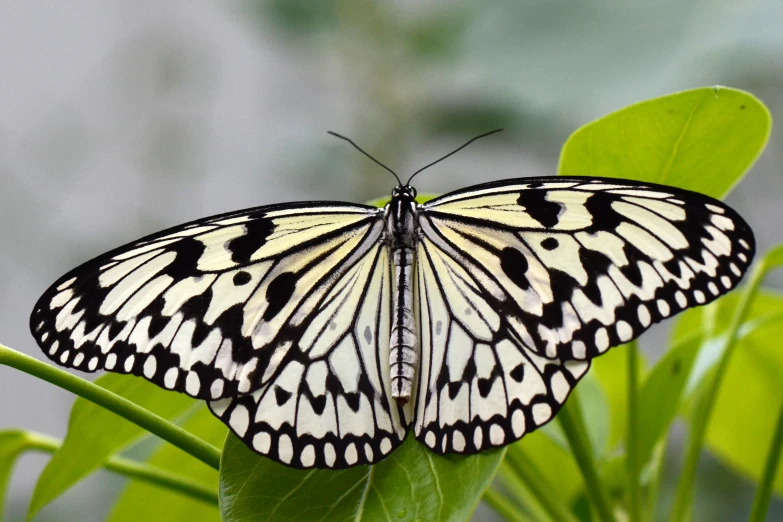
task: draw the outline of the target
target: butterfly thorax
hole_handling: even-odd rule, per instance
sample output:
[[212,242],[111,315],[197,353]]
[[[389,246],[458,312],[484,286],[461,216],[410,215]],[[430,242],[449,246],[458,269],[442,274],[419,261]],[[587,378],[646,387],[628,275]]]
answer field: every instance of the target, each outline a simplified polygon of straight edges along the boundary
[[411,396],[412,384],[418,357],[418,345],[412,305],[413,301],[412,274],[415,253],[416,231],[416,214],[415,189],[405,186],[395,188],[386,212],[387,226],[387,237],[390,247],[394,269],[393,312],[390,346],[390,359],[392,396],[401,404],[406,403]]

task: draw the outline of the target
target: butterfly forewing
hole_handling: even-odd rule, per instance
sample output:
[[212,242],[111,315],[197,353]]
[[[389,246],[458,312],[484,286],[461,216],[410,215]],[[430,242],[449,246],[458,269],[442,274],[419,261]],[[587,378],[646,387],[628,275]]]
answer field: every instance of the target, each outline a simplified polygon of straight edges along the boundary
[[531,178],[486,185],[444,196],[423,205],[419,212],[422,232],[428,240],[442,245],[483,290],[488,308],[495,309],[512,330],[533,351],[547,358],[587,360],[614,346],[636,338],[651,325],[690,306],[706,304],[735,287],[754,255],[754,238],[748,225],[732,209],[707,196],[667,187],[618,180],[582,178]]
[[306,330],[320,300],[368,251],[377,248],[384,222],[378,208],[328,202],[261,207],[200,220],[155,234],[115,250],[86,263],[61,278],[38,301],[31,317],[31,330],[46,354],[60,364],[86,371],[106,370],[140,375],[161,386],[200,398],[215,399],[253,391],[262,377],[277,370],[287,346]]

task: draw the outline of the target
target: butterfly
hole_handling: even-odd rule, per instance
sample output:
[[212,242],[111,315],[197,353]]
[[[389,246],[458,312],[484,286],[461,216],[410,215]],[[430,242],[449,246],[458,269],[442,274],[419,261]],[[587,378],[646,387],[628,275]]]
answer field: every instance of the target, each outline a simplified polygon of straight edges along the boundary
[[650,326],[690,307],[708,303],[736,287],[754,256],[754,233],[737,213],[719,201],[694,192],[635,181],[581,177],[513,178],[470,187],[418,204],[413,186],[399,182],[384,208],[349,203],[313,202],[270,205],[217,215],[158,232],[88,261],[60,278],[39,299],[30,318],[31,331],[46,355],[58,364],[88,372],[104,370],[141,376],[160,386],[208,401],[210,410],[255,452],[296,468],[341,468],[378,462],[398,447],[409,433],[437,454],[472,454],[511,443],[552,420],[592,361],[612,347],[635,339]]

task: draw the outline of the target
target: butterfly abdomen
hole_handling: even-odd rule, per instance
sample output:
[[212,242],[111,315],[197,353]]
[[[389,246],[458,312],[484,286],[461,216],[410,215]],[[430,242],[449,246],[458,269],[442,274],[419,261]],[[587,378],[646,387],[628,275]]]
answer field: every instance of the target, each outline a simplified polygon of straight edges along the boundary
[[393,253],[393,261],[395,269],[394,314],[392,324],[390,354],[392,397],[403,404],[410,398],[413,379],[418,358],[417,351],[418,342],[415,332],[415,325],[412,307],[413,296],[412,287],[413,249],[405,247],[399,247]]

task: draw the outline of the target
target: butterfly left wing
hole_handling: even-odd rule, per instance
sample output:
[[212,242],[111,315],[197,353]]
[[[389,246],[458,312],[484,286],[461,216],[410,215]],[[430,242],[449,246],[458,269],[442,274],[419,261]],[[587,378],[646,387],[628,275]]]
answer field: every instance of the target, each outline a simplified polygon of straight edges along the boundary
[[85,371],[105,370],[139,375],[161,386],[203,399],[215,399],[254,391],[266,377],[276,372],[293,339],[301,335],[322,298],[351,267],[379,243],[383,228],[382,210],[360,205],[316,202],[266,206],[211,217],[165,230],[114,250],[81,265],[58,280],[41,296],[30,317],[30,329],[46,355],[59,364]]
[[419,207],[420,239],[417,260],[422,356],[414,429],[417,438],[438,452],[473,452],[512,441],[552,418],[591,360],[613,346],[635,339],[652,324],[686,308],[707,303],[734,288],[746,270],[754,254],[754,238],[747,224],[731,208],[707,196],[668,187],[619,180],[572,177],[517,179],[473,187],[439,197]]

